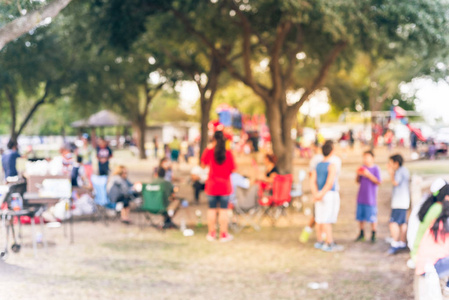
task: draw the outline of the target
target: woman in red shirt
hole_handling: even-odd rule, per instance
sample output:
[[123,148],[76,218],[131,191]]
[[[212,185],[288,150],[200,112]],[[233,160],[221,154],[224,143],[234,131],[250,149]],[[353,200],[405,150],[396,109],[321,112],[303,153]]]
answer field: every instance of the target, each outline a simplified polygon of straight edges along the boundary
[[228,232],[228,206],[229,196],[232,192],[232,187],[230,177],[231,174],[236,168],[232,153],[226,149],[226,141],[222,131],[215,131],[213,144],[202,154],[201,162],[203,167],[209,166],[209,175],[206,182],[205,191],[208,197],[209,204],[209,208],[207,216],[208,222],[208,230],[207,240],[212,241],[216,240],[217,236],[215,229],[216,228],[217,212],[220,228],[220,242],[226,242],[231,240],[234,238]]

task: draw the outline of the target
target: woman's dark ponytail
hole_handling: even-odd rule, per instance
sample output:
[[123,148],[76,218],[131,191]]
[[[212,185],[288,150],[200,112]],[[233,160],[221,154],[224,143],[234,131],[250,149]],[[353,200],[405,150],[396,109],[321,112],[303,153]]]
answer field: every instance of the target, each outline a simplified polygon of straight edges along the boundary
[[425,216],[430,208],[436,201],[437,200],[436,197],[431,194],[422,205],[418,213],[418,217],[421,223],[422,222],[423,222]]
[[436,196],[432,195],[430,195],[422,205],[418,213],[418,215],[420,222],[423,222],[425,216],[430,208],[434,203],[438,202],[442,203],[445,199],[446,195],[448,195],[449,193],[449,185],[447,184],[441,188]]
[[[433,225],[432,224],[431,231],[434,236],[436,243],[438,240],[438,235],[441,235],[442,239],[444,240],[447,233],[449,233],[449,201],[443,201],[443,207],[442,212]],[[442,221],[442,226],[440,229],[440,225]]]
[[216,131],[214,135],[214,139],[216,142],[214,154],[215,160],[219,165],[223,164],[226,159],[226,142],[222,131]]

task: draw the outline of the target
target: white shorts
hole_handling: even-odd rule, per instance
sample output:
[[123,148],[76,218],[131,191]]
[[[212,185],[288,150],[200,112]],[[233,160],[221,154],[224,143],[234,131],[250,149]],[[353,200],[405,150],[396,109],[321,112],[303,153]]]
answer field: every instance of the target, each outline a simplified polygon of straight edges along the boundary
[[321,224],[331,224],[336,223],[339,211],[340,205],[340,197],[338,191],[329,191],[324,196],[321,201],[315,203],[315,219],[316,223]]

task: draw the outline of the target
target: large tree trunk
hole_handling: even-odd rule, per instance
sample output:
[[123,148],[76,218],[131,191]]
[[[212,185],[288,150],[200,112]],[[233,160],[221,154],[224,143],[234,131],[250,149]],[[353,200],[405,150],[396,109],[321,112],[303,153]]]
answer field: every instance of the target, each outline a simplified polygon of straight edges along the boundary
[[146,122],[144,118],[143,120],[139,118],[135,127],[137,135],[137,144],[139,151],[139,158],[141,159],[145,159],[147,158],[145,148],[145,140]]
[[10,114],[11,118],[10,133],[10,140],[17,143],[17,139],[18,135],[16,129],[16,125],[17,121],[16,120],[17,116],[16,105],[16,100],[14,95],[11,91],[8,86],[4,86],[4,90],[10,106]]
[[278,101],[266,101],[266,114],[268,125],[270,130],[273,152],[277,158],[277,167],[282,174],[291,174],[293,167],[293,142],[291,136],[291,130],[295,122],[294,114],[288,114],[286,110],[281,107]]
[[209,136],[208,135],[208,126],[210,119],[210,115],[211,103],[212,103],[211,99],[207,100],[204,95],[201,95],[201,134],[200,147],[199,158],[201,159],[202,154],[206,148],[208,143]]

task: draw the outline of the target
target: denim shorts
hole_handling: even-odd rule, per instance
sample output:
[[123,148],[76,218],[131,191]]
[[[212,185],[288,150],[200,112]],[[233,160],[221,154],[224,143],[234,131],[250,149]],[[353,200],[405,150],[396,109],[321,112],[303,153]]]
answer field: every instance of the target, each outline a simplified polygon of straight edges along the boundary
[[216,209],[219,204],[219,208],[223,209],[227,209],[228,207],[229,200],[229,196],[217,196],[207,195],[208,200],[209,204],[209,208],[214,209]]
[[390,223],[396,223],[399,225],[405,224],[406,222],[407,210],[405,209],[392,209],[391,217],[390,219]]
[[376,223],[377,221],[377,206],[374,206],[362,204],[357,204],[357,208],[356,217],[357,221],[363,222]]

